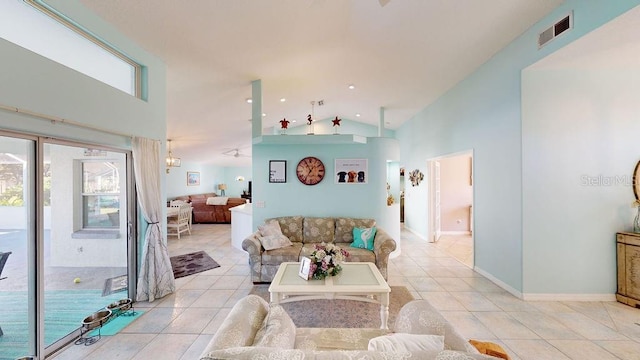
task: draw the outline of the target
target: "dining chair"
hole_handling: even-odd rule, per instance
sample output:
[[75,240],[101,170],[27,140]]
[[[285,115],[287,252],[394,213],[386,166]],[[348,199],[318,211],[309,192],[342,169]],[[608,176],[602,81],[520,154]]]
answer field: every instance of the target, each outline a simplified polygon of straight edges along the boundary
[[[176,236],[180,239],[182,233],[187,231],[191,235],[191,230],[189,225],[189,221],[191,210],[191,206],[188,204],[181,204],[178,211],[178,215],[167,219],[167,235]],[[172,230],[175,229],[175,232],[169,230]]]

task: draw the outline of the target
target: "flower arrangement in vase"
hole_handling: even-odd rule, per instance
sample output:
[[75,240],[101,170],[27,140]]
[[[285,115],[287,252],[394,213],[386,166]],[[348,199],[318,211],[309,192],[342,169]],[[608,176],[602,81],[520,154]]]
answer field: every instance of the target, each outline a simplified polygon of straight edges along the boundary
[[349,253],[333,243],[328,243],[322,242],[322,243],[314,245],[314,250],[309,257],[311,261],[310,270],[311,278],[317,280],[321,280],[329,276],[333,276],[337,275],[341,272],[342,268],[340,264],[344,261],[345,258],[349,257]]

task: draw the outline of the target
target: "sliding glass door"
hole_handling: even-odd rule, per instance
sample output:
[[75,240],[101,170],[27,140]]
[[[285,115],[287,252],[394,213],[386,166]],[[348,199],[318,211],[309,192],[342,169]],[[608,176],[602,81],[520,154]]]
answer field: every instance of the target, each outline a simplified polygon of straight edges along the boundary
[[0,335],[0,359],[12,359],[35,353],[36,345],[36,293],[35,289],[36,269],[35,256],[36,252],[35,193],[36,185],[35,168],[35,155],[36,143],[35,138],[16,138],[0,134]]
[[0,330],[0,360],[6,360],[36,354],[41,358],[78,337],[82,332],[82,320],[118,300],[129,298],[134,289],[129,285],[134,277],[135,259],[134,233],[135,203],[132,189],[130,153],[89,145],[19,135],[0,137],[0,270]]
[[49,346],[61,340],[67,341],[67,336],[76,337],[76,331],[84,319],[115,301],[128,298],[128,291],[127,187],[126,154],[83,146],[46,143],[44,147],[45,238],[44,279],[45,345]]

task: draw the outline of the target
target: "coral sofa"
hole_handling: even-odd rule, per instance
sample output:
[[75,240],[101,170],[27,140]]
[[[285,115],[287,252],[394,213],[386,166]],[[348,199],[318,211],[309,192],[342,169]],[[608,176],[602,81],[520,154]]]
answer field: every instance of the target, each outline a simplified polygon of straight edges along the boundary
[[418,346],[420,350],[394,349],[374,347],[369,350],[369,340],[390,333],[386,330],[365,328],[297,328],[289,316],[280,305],[270,305],[259,296],[251,295],[239,300],[231,310],[201,355],[199,360],[238,359],[325,359],[329,360],[364,359],[371,360],[382,359],[460,360],[489,359],[495,360],[496,358],[480,354],[425,300],[414,300],[404,305],[399,313],[394,326],[395,335],[417,338],[439,339],[439,346]]
[[[193,214],[193,223],[231,223],[231,215],[230,208],[246,203],[246,199],[228,197],[225,204],[215,205],[208,205],[207,203],[209,198],[215,198],[218,196],[214,193],[204,193],[177,197],[173,200],[181,200],[191,203]],[[218,197],[218,201],[224,198]]]
[[277,220],[283,233],[294,245],[272,250],[265,250],[259,239],[260,231],[255,232],[242,241],[242,248],[249,253],[249,261],[252,281],[255,283],[272,281],[279,266],[283,262],[298,262],[301,256],[312,254],[314,243],[333,242],[348,251],[350,255],[347,261],[375,263],[385,279],[387,278],[387,268],[389,255],[396,249],[396,242],[383,229],[377,228],[374,240],[374,247],[373,251],[348,246],[353,242],[353,227],[369,228],[375,225],[375,220],[369,219],[318,217],[287,216],[264,220],[266,222]]

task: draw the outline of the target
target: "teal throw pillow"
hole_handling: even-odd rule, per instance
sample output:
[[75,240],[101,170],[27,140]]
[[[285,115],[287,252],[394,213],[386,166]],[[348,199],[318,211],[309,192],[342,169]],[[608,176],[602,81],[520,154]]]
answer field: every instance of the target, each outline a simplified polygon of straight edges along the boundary
[[374,247],[374,239],[376,232],[376,226],[369,228],[364,228],[354,227],[353,231],[353,235],[354,241],[350,244],[351,247],[367,249],[373,251]]

